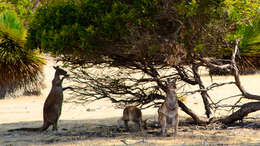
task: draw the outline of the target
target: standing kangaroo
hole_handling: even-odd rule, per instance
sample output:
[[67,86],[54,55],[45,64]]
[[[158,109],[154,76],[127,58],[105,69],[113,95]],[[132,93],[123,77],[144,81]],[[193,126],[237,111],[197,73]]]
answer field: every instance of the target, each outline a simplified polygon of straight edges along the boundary
[[[63,90],[67,89],[66,88],[62,88],[62,82],[64,79],[64,78],[68,77],[67,72],[57,66],[53,68],[57,71],[55,71],[55,75],[53,80],[52,81],[52,87],[50,92],[45,101],[43,111],[43,123],[42,127],[36,128],[23,128],[7,130],[10,132],[13,131],[44,131],[48,129],[51,124],[53,127],[52,131],[53,130],[57,131],[57,123],[59,118],[61,114],[63,99]],[[61,79],[60,76],[63,75],[63,76]]]
[[178,101],[176,95],[175,88],[176,90],[176,80],[174,80],[171,84],[168,79],[167,90],[167,95],[166,99],[159,109],[158,110],[158,120],[161,126],[161,131],[163,136],[166,136],[167,130],[170,127],[174,128],[175,131],[174,131],[173,135],[177,135],[178,123],[179,123],[178,114]]
[[137,124],[139,129],[142,131],[142,125],[143,123],[145,129],[146,127],[146,119],[144,122],[142,119],[142,113],[140,109],[135,106],[128,106],[124,109],[123,113],[123,117],[118,120],[117,127],[120,128],[120,121],[124,121],[124,123],[126,130],[129,130],[128,123],[130,121],[131,121]]

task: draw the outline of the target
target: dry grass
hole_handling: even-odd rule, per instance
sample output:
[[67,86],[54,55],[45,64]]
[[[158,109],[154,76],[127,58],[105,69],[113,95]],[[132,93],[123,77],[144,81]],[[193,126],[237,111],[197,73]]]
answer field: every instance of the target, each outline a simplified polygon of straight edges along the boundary
[[[151,122],[149,129],[142,132],[135,131],[135,125],[130,123],[131,132],[127,132],[122,129],[119,132],[116,128],[116,122],[122,114],[122,109],[115,109],[111,103],[107,100],[97,101],[93,103],[84,105],[76,105],[72,103],[64,103],[59,123],[59,130],[53,133],[50,128],[47,132],[7,132],[8,129],[24,127],[39,127],[42,123],[42,109],[44,101],[49,91],[51,80],[53,76],[47,76],[54,73],[51,67],[54,63],[48,63],[45,69],[46,75],[46,88],[42,96],[38,96],[11,98],[0,101],[0,145],[15,145],[19,146],[36,145],[73,146],[98,145],[126,145],[126,144],[147,146],[162,145],[260,145],[260,123],[259,116],[259,111],[249,115],[257,119],[246,120],[244,124],[238,123],[224,127],[221,125],[198,126],[190,124],[186,121],[187,115],[180,110],[181,120],[178,136],[160,137],[160,129],[155,126]],[[241,77],[242,83],[250,93],[260,94],[258,83],[260,82],[260,75],[250,75]],[[220,99],[239,92],[234,85],[229,85],[212,91],[210,94],[215,99]],[[200,115],[203,115],[205,111],[201,105],[200,95],[195,95],[187,96],[186,104]],[[143,114],[152,121],[157,121],[157,109],[148,109],[143,111]],[[224,77],[214,77],[215,81],[219,82],[232,80],[232,77],[228,76]],[[206,85],[210,85],[210,78],[206,76],[202,78]],[[215,113],[215,115],[222,115],[228,113],[226,111]],[[190,89],[195,87],[189,86],[185,89]],[[229,103],[234,102],[232,99]],[[65,94],[65,97],[69,95]]]

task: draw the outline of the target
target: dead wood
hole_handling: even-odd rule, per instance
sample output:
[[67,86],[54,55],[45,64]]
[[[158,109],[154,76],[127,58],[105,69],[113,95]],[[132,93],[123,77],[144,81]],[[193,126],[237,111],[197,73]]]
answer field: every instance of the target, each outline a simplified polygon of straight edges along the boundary
[[[236,44],[234,50],[232,54],[232,58],[231,63],[230,65],[216,66],[216,65],[213,67],[217,67],[222,69],[225,68],[231,68],[232,71],[234,76],[236,86],[238,87],[241,92],[243,97],[248,99],[259,100],[260,100],[260,96],[258,95],[251,94],[246,91],[242,85],[240,81],[239,71],[237,66],[236,63],[236,56],[239,50],[238,46],[239,44],[240,39],[238,39],[237,41],[236,39]],[[216,120],[226,124],[230,124],[238,120],[241,120],[250,113],[260,110],[260,102],[248,102],[250,103],[243,104],[240,109],[233,113],[231,115],[224,118],[221,118],[220,120]],[[213,65],[208,63],[207,63],[207,65]]]
[[[249,102],[251,103],[247,103],[241,106],[241,108],[229,116],[225,118],[219,120],[225,124],[229,124],[234,122],[238,120],[241,120],[250,113],[254,112],[258,110],[260,110],[260,102]],[[242,85],[240,81],[239,72],[239,71],[236,64],[235,58],[239,48],[238,47],[240,39],[236,40],[236,45],[232,55],[232,64],[233,74],[235,79],[235,83],[236,85],[239,89],[244,97],[249,99],[260,100],[260,96],[258,95],[251,94],[246,91]]]
[[200,125],[206,125],[210,122],[202,120],[190,109],[182,102],[179,100],[178,101],[179,107],[187,114],[193,118],[191,119],[193,119],[195,124]]
[[256,100],[260,100],[260,96],[258,95],[251,94],[246,91],[242,85],[240,81],[239,72],[238,68],[236,64],[235,58],[238,51],[239,50],[238,45],[240,41],[240,39],[238,39],[237,41],[236,39],[236,44],[235,48],[233,52],[232,59],[232,67],[236,85],[239,89],[244,97],[250,99]]
[[221,122],[224,124],[229,124],[239,120],[241,120],[250,113],[254,112],[258,110],[260,110],[260,102],[249,102],[251,103],[247,103],[241,106],[241,108],[229,116],[219,120]]
[[[207,116],[209,118],[211,114],[210,105],[208,100],[209,96],[207,92],[207,90],[203,90],[205,91],[201,91],[201,96],[203,100],[204,106],[206,113],[205,113]],[[200,66],[198,66],[194,64],[193,63],[192,68],[195,80],[198,84],[200,89],[202,90],[207,88],[204,87],[206,86],[204,86],[202,81],[198,72],[198,67]]]

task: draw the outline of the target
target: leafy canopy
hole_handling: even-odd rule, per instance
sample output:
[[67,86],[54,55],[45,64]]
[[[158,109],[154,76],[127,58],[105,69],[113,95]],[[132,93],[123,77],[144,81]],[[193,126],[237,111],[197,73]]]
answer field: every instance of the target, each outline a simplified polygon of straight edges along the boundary
[[246,27],[244,28],[242,41],[242,45],[243,49],[242,48],[242,53],[248,55],[253,55],[257,56],[260,55],[260,16],[258,15],[251,23],[247,23]]
[[72,1],[64,0],[58,0],[49,3],[43,6],[38,9],[30,26],[28,38],[28,47],[33,49],[38,47],[55,54],[70,53],[76,55],[87,54],[95,51],[101,51],[106,48],[113,48],[109,46],[117,46],[119,42],[127,44],[127,40],[130,32],[130,28],[134,27],[146,28],[153,27],[151,21],[151,16],[157,12],[157,0],[137,0],[129,1],[107,0],[77,0],[79,1],[71,0]]
[[[113,58],[117,55],[122,55],[145,59],[153,57],[152,61],[160,61],[171,55],[168,54],[179,52],[183,52],[187,51],[188,59],[194,58],[196,56],[226,56],[231,53],[232,43],[235,39],[242,37],[245,33],[246,27],[257,14],[259,7],[259,3],[255,1],[225,0],[202,0],[180,1],[140,0],[70,0],[54,0],[38,8],[28,30],[27,47],[31,49],[41,48],[41,50],[58,55],[71,55],[71,59],[80,56],[84,56],[88,58],[95,56],[108,56]],[[238,29],[230,31],[229,29],[235,23]],[[174,47],[170,48],[170,43],[166,41],[169,39]],[[165,48],[165,44],[169,45]]]
[[242,38],[241,44],[241,54],[245,55],[254,56],[258,55],[260,51],[260,46],[256,44],[260,42],[259,34],[260,30],[260,22],[259,24],[260,18],[259,16],[260,12],[260,5],[259,1],[255,0],[225,0],[224,3],[228,17],[227,21],[229,21],[229,23],[233,23],[234,28],[235,30],[230,33],[227,34],[227,38],[231,41],[233,41],[239,38]]
[[23,20],[28,20],[31,16],[32,18],[33,12],[32,8],[34,4],[34,0],[0,0],[0,12],[2,12],[6,10],[8,10],[15,11],[19,18]]

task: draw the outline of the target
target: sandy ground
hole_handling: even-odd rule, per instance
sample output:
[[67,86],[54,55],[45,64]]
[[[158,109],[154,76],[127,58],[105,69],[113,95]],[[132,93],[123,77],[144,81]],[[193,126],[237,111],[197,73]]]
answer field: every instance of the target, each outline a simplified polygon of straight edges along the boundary
[[[139,132],[135,130],[135,125],[130,123],[132,130],[128,132],[116,130],[116,123],[122,114],[122,109],[116,109],[110,101],[104,100],[100,100],[89,104],[81,105],[70,103],[64,103],[59,123],[59,130],[53,133],[50,128],[47,132],[7,132],[8,129],[27,127],[40,127],[42,123],[42,110],[44,101],[50,89],[54,71],[51,66],[55,65],[54,60],[50,60],[45,67],[46,78],[45,82],[46,86],[41,96],[25,96],[0,100],[0,145],[53,145],[58,146],[69,145],[123,145],[127,144],[140,145],[215,145],[219,144],[231,145],[260,145],[260,123],[258,119],[260,116],[260,112],[256,112],[248,116],[257,118],[246,123],[247,126],[235,125],[225,128],[218,128],[218,125],[212,125],[207,127],[203,127],[194,125],[187,125],[185,121],[187,115],[180,110],[181,119],[178,136],[174,137],[161,137],[158,128],[151,128],[143,132]],[[241,77],[241,82],[250,93],[260,94],[260,75],[247,75]],[[238,89],[233,85],[227,85],[211,92],[210,93],[214,101],[239,93]],[[202,100],[198,94],[187,96],[185,104],[199,115],[203,115],[205,111],[201,105]],[[157,109],[151,108],[143,111],[143,115],[153,121],[157,121]],[[223,77],[214,77],[214,82],[232,81],[234,77],[228,76]],[[211,84],[211,80],[208,76],[204,76],[203,81],[207,86]],[[216,116],[229,113],[225,111],[214,113]],[[230,99],[227,103],[233,104],[236,99]],[[186,89],[192,89],[195,87],[187,86]],[[69,96],[65,91],[65,98]],[[243,99],[242,102],[248,101]]]

